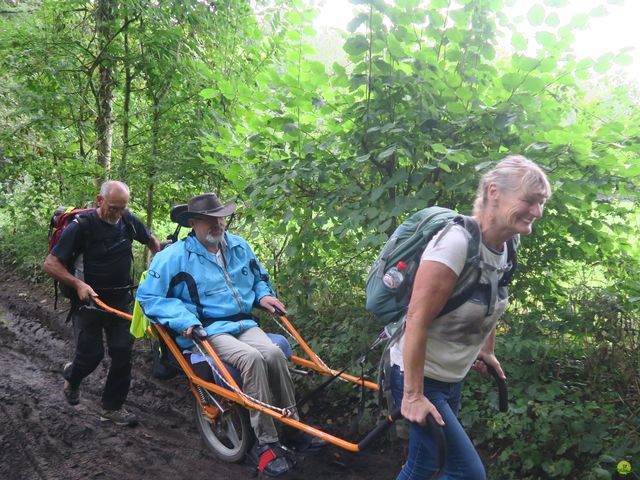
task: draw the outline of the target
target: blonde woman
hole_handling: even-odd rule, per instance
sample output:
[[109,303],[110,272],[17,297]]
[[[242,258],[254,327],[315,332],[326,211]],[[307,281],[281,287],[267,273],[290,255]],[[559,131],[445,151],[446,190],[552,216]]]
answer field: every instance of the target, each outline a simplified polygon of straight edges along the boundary
[[488,309],[487,286],[498,283],[489,275],[500,275],[509,269],[506,243],[514,236],[531,234],[533,222],[542,217],[545,203],[551,194],[550,185],[544,172],[534,163],[520,155],[512,155],[502,160],[480,180],[474,207],[473,218],[478,224],[482,235],[481,251],[482,261],[492,268],[483,271],[477,291],[468,301],[449,313],[439,315],[453,291],[466,259],[468,237],[462,225],[441,231],[425,248],[416,276],[406,319],[406,328],[402,336],[391,349],[392,387],[396,403],[401,405],[402,415],[410,422],[409,455],[396,480],[429,479],[438,470],[436,440],[426,425],[427,418],[430,414],[444,430],[446,441],[446,454],[443,479],[484,480],[486,475],[483,463],[457,417],[463,380],[478,358],[495,369],[501,378],[506,378],[494,351],[496,324],[508,303],[506,287],[498,288],[494,308]]

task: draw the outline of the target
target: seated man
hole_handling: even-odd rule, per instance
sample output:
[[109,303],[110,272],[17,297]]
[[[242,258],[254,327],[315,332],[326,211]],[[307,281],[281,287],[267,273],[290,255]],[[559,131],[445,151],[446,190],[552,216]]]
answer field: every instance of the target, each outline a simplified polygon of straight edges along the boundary
[[[192,346],[193,328],[201,325],[206,329],[209,341],[221,359],[237,368],[241,374],[244,393],[259,401],[280,407],[292,407],[296,404],[293,385],[284,354],[257,325],[251,313],[257,304],[273,314],[277,308],[285,313],[285,307],[276,297],[268,280],[268,275],[245,240],[225,231],[225,218],[235,211],[235,203],[222,204],[213,193],[194,196],[176,218],[178,224],[192,228],[190,235],[160,252],[154,257],[145,280],[138,289],[137,298],[146,316],[152,321],[168,327],[181,334],[176,341],[182,349]],[[250,414],[251,424],[258,440],[248,457],[257,464],[262,456],[274,459],[267,463],[266,473],[273,476],[285,473],[290,467],[280,447],[278,434],[272,417],[251,409]],[[316,438],[304,439],[313,446],[320,446],[326,442]],[[292,417],[298,419],[294,408]]]

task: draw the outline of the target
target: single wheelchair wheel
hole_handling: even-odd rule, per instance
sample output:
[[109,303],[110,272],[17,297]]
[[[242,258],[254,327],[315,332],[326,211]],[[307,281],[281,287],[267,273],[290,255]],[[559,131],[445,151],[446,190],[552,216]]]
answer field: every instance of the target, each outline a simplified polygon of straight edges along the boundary
[[218,412],[213,420],[206,415],[199,401],[194,398],[194,410],[197,427],[204,441],[217,457],[227,462],[237,463],[243,460],[246,453],[253,443],[255,437],[249,421],[249,415],[245,408],[232,403],[227,404],[225,413],[214,407],[206,407]]

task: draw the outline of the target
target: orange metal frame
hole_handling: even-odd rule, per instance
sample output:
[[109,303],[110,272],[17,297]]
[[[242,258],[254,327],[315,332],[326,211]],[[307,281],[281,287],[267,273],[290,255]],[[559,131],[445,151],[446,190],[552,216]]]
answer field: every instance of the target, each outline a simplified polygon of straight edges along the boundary
[[[201,400],[195,389],[194,384],[246,408],[260,411],[285,424],[320,438],[332,444],[352,452],[362,451],[358,444],[347,441],[287,416],[271,408],[256,403],[229,389],[204,380],[196,375],[177,345],[169,335],[164,327],[152,323],[149,328],[155,330],[164,341],[188,378],[192,392],[202,407],[203,411],[215,421],[216,410],[212,411],[208,406],[203,405]],[[379,390],[378,384],[362,378],[333,370],[324,365],[288,319],[284,316],[277,315],[281,322],[296,340],[309,359],[293,355],[290,360],[295,364],[315,371],[326,376],[338,375],[342,379],[375,391]],[[219,372],[233,389],[241,390],[209,342],[201,342],[201,346],[213,360]],[[101,308],[118,316],[131,320],[131,315],[108,306],[98,298],[94,298],[95,303]]]

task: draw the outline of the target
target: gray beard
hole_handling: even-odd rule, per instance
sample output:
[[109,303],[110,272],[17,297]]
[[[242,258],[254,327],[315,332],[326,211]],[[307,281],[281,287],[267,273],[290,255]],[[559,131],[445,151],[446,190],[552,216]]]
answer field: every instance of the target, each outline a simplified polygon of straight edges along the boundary
[[208,233],[205,237],[205,241],[207,244],[207,246],[213,247],[217,247],[221,244],[223,237],[224,236],[214,236]]

